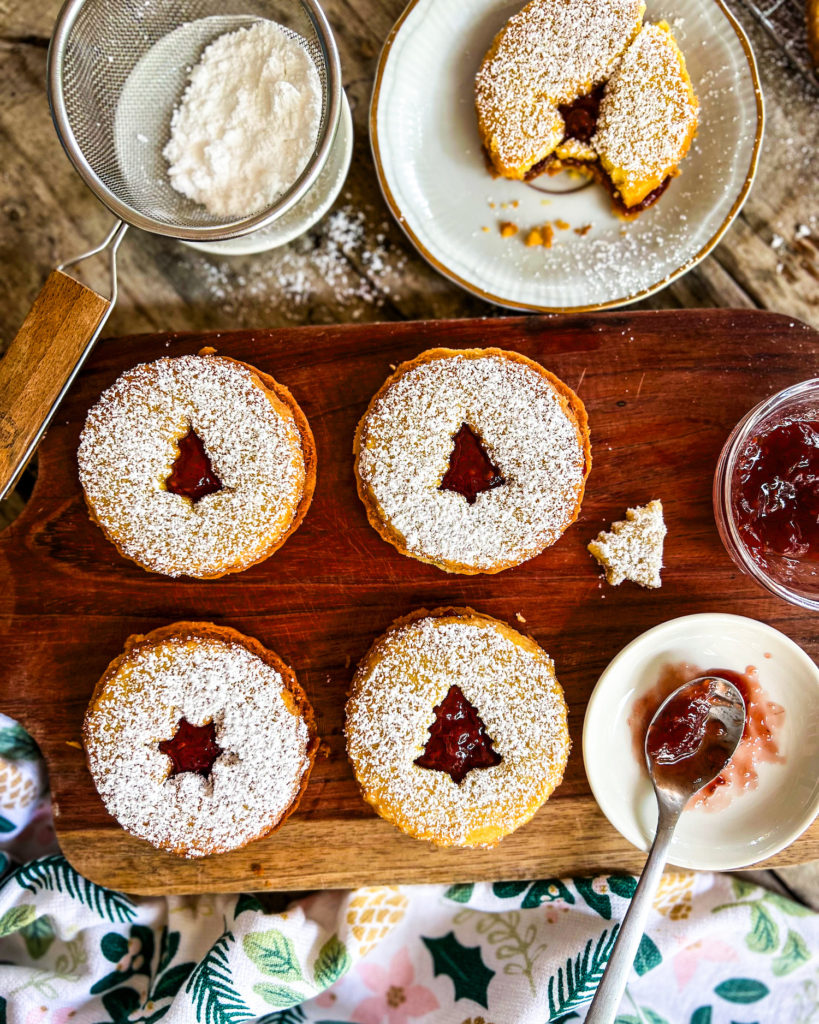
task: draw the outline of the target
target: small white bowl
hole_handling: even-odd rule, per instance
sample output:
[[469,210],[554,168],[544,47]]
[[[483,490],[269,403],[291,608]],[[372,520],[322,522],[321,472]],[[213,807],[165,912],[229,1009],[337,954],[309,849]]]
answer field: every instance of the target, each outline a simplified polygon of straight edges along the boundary
[[342,188],[348,173],[352,157],[354,136],[352,117],[346,93],[342,91],[339,121],[335,136],[325,164],[312,187],[297,203],[266,228],[236,238],[212,242],[182,242],[192,248],[221,255],[245,255],[258,253],[282,246],[308,231],[329,210]]
[[657,808],[647,769],[635,756],[628,718],[635,701],[655,684],[664,665],[688,662],[705,670],[721,668],[743,673],[750,664],[758,669],[760,683],[769,699],[785,707],[784,723],[777,736],[784,763],[760,765],[758,788],[735,796],[729,806],[714,812],[699,808],[684,812],[670,848],[669,861],[679,867],[701,870],[731,870],[752,865],[786,848],[810,825],[819,811],[819,670],[810,657],[788,637],[768,625],[746,617],[719,613],[707,613],[676,618],[649,630],[627,645],[604,670],[589,700],[583,730],[583,756],[589,783],[601,810],[622,836],[641,850],[648,850],[656,828]]

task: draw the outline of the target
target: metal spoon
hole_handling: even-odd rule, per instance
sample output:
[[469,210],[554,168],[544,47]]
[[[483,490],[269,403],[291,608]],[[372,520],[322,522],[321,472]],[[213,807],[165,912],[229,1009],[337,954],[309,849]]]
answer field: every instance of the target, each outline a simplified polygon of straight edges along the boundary
[[[610,1024],[614,1021],[629,976],[678,820],[690,798],[719,775],[731,758],[743,734],[746,710],[742,695],[733,684],[716,676],[703,676],[679,687],[660,705],[646,732],[645,755],[659,810],[656,835],[629,909],[623,921],[607,966],[585,1019],[586,1024]],[[682,720],[679,715],[686,704],[693,708],[693,714]]]

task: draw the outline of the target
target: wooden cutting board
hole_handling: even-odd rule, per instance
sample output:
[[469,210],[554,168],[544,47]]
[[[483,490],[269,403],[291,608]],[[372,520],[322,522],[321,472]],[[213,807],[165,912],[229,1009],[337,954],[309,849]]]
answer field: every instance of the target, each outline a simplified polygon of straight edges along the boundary
[[[143,336],[102,342],[59,412],[40,451],[40,476],[26,511],[0,538],[0,622],[4,667],[0,683],[0,708],[32,730],[48,761],[59,840],[73,866],[98,883],[138,893],[314,888],[386,883],[528,878],[607,869],[638,869],[644,858],[610,827],[591,796],[582,763],[581,736],[586,701],[603,668],[624,645],[647,628],[678,615],[717,609],[769,621],[819,658],[815,617],[770,596],[736,570],[719,542],[711,507],[712,476],[722,444],[736,421],[760,399],[819,371],[819,333],[782,316],[754,311],[674,311],[309,328],[199,335]],[[300,811],[278,834],[232,854],[186,862],[125,834],[106,813],[90,779],[79,743],[82,718],[92,687],[129,635],[182,619],[222,621],[258,638],[295,668],[316,709],[327,756],[318,762]],[[356,495],[351,452],[354,425],[393,366],[431,346],[505,346],[538,360],[579,392],[590,414],[594,462],[580,519],[551,550],[498,576],[454,577],[398,554],[372,531]],[[574,745],[563,785],[534,819],[491,851],[439,850],[408,838],[380,819],[362,802],[343,750],[343,705],[353,668],[373,640],[399,615],[440,604],[468,604],[528,631],[553,657],[568,700]],[[194,352],[206,344],[269,372],[291,389],[311,422],[319,452],[316,498],[303,526],[272,559],[241,574],[214,581],[176,581],[147,573],[120,557],[87,516],[77,476],[75,452],[86,410],[125,368],[164,355]],[[584,544],[626,509],[656,497],[663,500],[668,528],[662,590],[606,586]],[[769,863],[795,864],[819,857],[819,823]]]

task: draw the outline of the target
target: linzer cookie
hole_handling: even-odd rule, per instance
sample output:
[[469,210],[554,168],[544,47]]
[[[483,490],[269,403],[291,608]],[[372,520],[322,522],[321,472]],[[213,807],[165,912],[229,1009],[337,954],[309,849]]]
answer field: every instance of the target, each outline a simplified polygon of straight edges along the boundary
[[268,375],[244,363],[214,355],[190,355],[143,364],[123,374],[90,411],[81,435],[78,456],[80,478],[90,514],[121,554],[149,570],[171,576],[216,577],[243,570],[271,555],[300,524],[311,502],[316,476],[315,446],[307,420],[289,391]]
[[682,55],[666,23],[642,25],[644,4],[623,0],[587,0],[578,4],[559,0],[533,0],[500,31],[476,76],[476,103],[483,144],[496,174],[528,181],[544,173],[555,174],[565,169],[581,170],[607,188],[616,212],[626,218],[634,217],[660,199],[688,151],[697,127],[698,104]]
[[542,366],[517,353],[494,349],[433,349],[400,366],[375,395],[358,426],[354,444],[358,490],[373,528],[402,553],[456,574],[495,573],[533,557],[555,542],[577,517],[591,463],[588,423],[584,406],[576,394]]
[[83,739],[91,775],[109,813],[129,832],[159,848],[191,858],[234,850],[277,829],[298,805],[312,769],[318,743],[312,709],[292,670],[259,642],[232,629],[208,623],[184,622],[128,638],[123,652],[108,667],[96,687],[84,720]]
[[479,127],[486,152],[500,176],[523,179],[533,167],[548,157],[566,135],[564,117],[559,107],[583,96],[608,77],[617,61],[639,30],[646,4],[639,0],[532,0],[501,29],[484,59],[476,77],[476,99]]
[[597,130],[592,140],[603,169],[613,185],[616,195],[628,210],[634,210],[678,173],[678,165],[687,153],[696,131],[698,106],[682,54],[676,44],[666,23],[646,25],[619,62],[607,84],[600,106]]
[[377,813],[411,836],[443,846],[492,846],[531,818],[561,782],[570,749],[566,703],[550,658],[534,641],[497,620],[466,608],[441,608],[431,612],[421,610],[397,622],[375,642],[355,673],[346,718],[347,750],[363,795]]

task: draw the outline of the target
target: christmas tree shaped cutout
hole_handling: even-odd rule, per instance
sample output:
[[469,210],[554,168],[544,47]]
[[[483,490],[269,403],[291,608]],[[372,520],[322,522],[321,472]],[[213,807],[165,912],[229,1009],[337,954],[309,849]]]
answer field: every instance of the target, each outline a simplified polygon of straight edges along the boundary
[[221,481],[215,472],[201,439],[191,428],[188,433],[178,441],[178,454],[171,468],[171,472],[165,482],[166,490],[191,500],[194,504],[206,495],[220,491],[223,486]]
[[448,469],[438,489],[453,491],[465,497],[468,504],[475,504],[478,494],[506,483],[497,467],[491,461],[479,437],[467,424],[463,423],[453,439],[453,445]]
[[491,767],[500,763],[502,759],[496,751],[476,710],[457,685],[452,685],[442,703],[434,708],[435,717],[429,729],[429,736],[424,753],[413,762],[420,767],[448,773],[456,784],[460,784],[472,769]]

